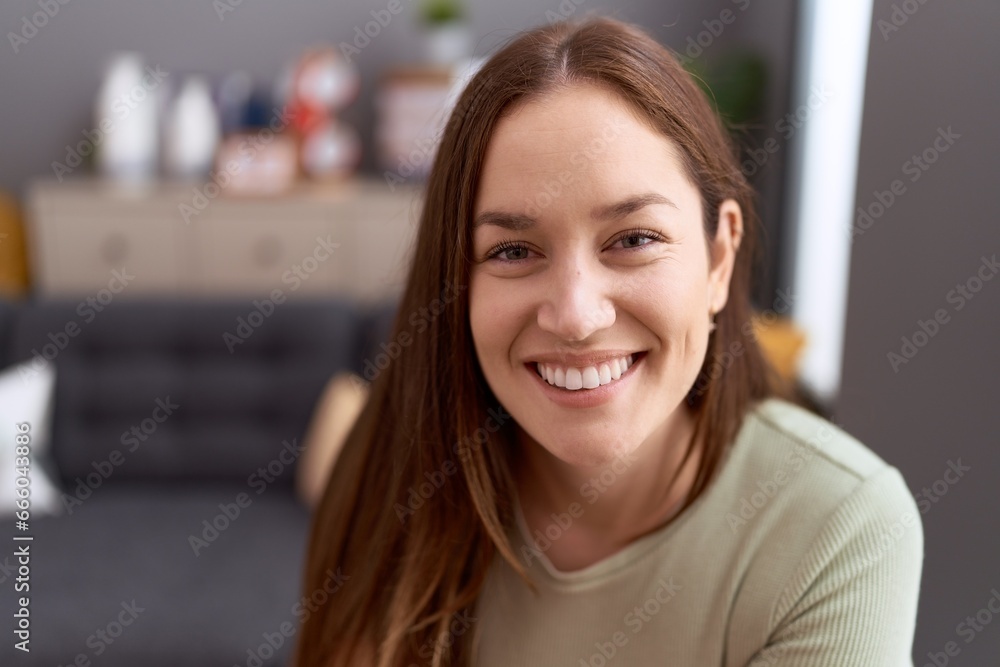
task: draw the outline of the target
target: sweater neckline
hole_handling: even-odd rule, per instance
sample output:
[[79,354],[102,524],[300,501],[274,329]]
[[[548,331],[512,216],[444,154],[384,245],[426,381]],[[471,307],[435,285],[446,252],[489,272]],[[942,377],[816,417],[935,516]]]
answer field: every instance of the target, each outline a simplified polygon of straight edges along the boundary
[[695,516],[724,474],[728,471],[733,444],[729,444],[724,453],[714,482],[688,507],[680,515],[674,514],[666,524],[631,542],[616,552],[580,569],[565,571],[558,569],[543,551],[536,547],[523,513],[518,494],[514,493],[513,503],[516,528],[516,537],[519,541],[516,551],[522,555],[522,561],[531,571],[539,571],[538,567],[527,561],[527,553],[540,564],[543,577],[553,587],[565,589],[579,589],[598,585],[626,571],[628,567],[646,556],[665,543]]

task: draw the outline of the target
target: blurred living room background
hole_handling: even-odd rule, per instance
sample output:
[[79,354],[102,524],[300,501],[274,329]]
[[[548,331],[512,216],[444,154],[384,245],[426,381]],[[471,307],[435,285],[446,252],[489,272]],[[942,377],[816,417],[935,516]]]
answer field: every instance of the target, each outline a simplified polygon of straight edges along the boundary
[[[525,27],[597,13],[636,23],[675,51],[706,88],[741,150],[741,166],[758,192],[764,252],[754,282],[757,332],[776,366],[808,403],[901,470],[917,498],[925,498],[926,561],[914,657],[920,663],[957,637],[954,625],[986,606],[1000,584],[1000,525],[991,515],[999,466],[996,372],[1000,281],[990,282],[1000,238],[992,219],[1000,150],[995,73],[1000,7],[981,0],[875,0],[843,5],[825,0],[510,0],[342,0],[332,3],[225,0],[148,3],[17,0],[0,6],[6,44],[0,50],[0,410],[3,448],[14,451],[14,422],[32,422],[31,659],[4,643],[3,664],[285,664],[301,618],[337,594],[338,572],[326,591],[298,591],[310,510],[302,467],[321,465],[302,448],[333,428],[321,415],[358,396],[330,379],[348,372],[372,380],[399,349],[387,338],[419,221],[421,192],[446,117],[462,85],[493,50]],[[1000,653],[1000,622],[961,646],[953,664],[980,665]],[[10,550],[0,558],[6,637],[19,629]],[[4,472],[0,516],[15,534],[15,474]],[[935,482],[963,464],[972,469],[943,494]]]

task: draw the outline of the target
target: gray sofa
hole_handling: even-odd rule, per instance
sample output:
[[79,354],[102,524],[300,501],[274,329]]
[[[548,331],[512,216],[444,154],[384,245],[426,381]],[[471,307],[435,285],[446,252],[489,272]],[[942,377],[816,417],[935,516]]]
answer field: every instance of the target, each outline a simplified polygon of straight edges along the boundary
[[[345,300],[289,301],[251,319],[252,301],[117,300],[92,314],[77,301],[0,302],[0,367],[23,362],[48,343],[57,371],[51,451],[52,471],[66,495],[63,515],[31,519],[31,655],[13,649],[13,580],[10,545],[0,553],[0,577],[4,591],[2,664],[131,666],[282,665],[289,659],[297,626],[313,602],[299,597],[309,515],[294,495],[292,482],[307,424],[326,381],[341,369],[361,374],[365,359],[374,359],[379,341],[387,340],[395,303],[366,308]],[[78,324],[78,334],[62,339],[59,335],[71,321]]]

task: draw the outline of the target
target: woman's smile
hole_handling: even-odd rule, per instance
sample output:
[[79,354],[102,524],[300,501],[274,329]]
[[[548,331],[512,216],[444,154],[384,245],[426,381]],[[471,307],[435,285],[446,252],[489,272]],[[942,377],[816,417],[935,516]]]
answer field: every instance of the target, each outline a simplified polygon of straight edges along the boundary
[[524,365],[527,371],[534,377],[532,381],[548,399],[562,407],[571,408],[590,408],[610,402],[627,390],[633,377],[639,370],[638,366],[646,355],[645,351],[598,364],[584,367],[565,367],[554,364],[528,363]]

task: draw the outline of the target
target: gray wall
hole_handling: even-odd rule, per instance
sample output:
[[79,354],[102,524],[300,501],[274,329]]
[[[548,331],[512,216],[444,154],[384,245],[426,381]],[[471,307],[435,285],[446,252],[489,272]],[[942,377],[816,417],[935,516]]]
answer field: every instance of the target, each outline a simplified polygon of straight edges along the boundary
[[[116,0],[74,1],[66,3],[16,54],[6,37],[0,47],[0,79],[4,92],[0,110],[0,186],[21,194],[32,177],[53,176],[51,162],[65,160],[66,146],[83,140],[82,130],[94,128],[91,108],[100,80],[101,65],[109,54],[120,49],[136,50],[171,73],[167,83],[174,84],[187,72],[201,72],[217,78],[239,67],[247,71],[261,84],[271,84],[285,63],[310,44],[351,41],[357,28],[372,20],[371,12],[385,9],[390,0],[342,0],[330,2],[243,0],[221,18],[209,0],[182,0],[141,4]],[[548,13],[572,8],[574,16],[594,12],[641,24],[662,42],[683,53],[692,39],[711,39],[698,58],[709,61],[731,49],[748,47],[764,55],[771,70],[765,115],[749,142],[759,142],[772,135],[775,122],[787,111],[794,0],[706,0],[698,2],[679,0],[513,0],[503,2],[467,1],[480,56],[521,29],[546,22]],[[360,130],[366,145],[362,170],[376,172],[372,151],[373,91],[380,72],[390,65],[418,60],[422,48],[416,17],[419,0],[401,0],[404,9],[355,57],[363,78],[362,97],[342,115]],[[761,193],[760,210],[767,227],[768,264],[778,264],[784,150],[771,157],[753,178]],[[37,0],[8,0],[0,5],[0,32],[21,31],[23,17],[39,11]],[[757,292],[769,306],[779,278],[774,270],[762,270]],[[706,21],[723,28],[718,36],[707,34]],[[732,22],[724,25],[718,21],[724,9],[732,12]]]
[[[0,79],[4,92],[0,115],[0,186],[20,192],[29,178],[52,173],[51,161],[64,159],[66,144],[80,142],[82,130],[94,127],[91,109],[99,82],[102,62],[116,49],[137,50],[173,74],[200,72],[219,77],[237,68],[245,69],[262,84],[272,82],[286,62],[310,44],[351,41],[355,28],[372,20],[371,11],[385,9],[389,0],[343,0],[327,2],[244,0],[220,17],[209,0],[135,3],[121,0],[74,1],[63,6],[16,54],[7,37],[0,46]],[[593,11],[646,25],[663,41],[684,44],[687,36],[697,34],[702,20],[717,17],[721,8],[733,5],[729,0],[690,3],[649,0],[583,0],[577,7],[569,0],[513,0],[502,2],[468,1],[480,56],[522,28],[546,22],[546,10],[558,12],[561,1],[578,15]],[[421,0],[401,0],[404,8],[356,58],[363,77],[363,95],[343,116],[361,129],[370,146],[373,115],[372,92],[379,73],[389,65],[416,61],[421,52],[417,9]],[[21,31],[22,18],[40,10],[36,0],[8,0],[0,5],[0,32]],[[736,38],[739,25],[732,26],[713,44],[712,51]],[[372,151],[367,149],[363,169],[372,170]]]
[[[956,0],[924,3],[898,30],[884,34],[877,23],[873,25],[862,135],[857,205],[867,207],[898,178],[906,190],[853,244],[842,396],[836,410],[838,421],[902,471],[913,493],[922,495],[924,487],[946,493],[922,512],[926,543],[926,558],[914,655],[918,665],[930,664],[927,652],[941,653],[951,641],[959,651],[947,664],[961,666],[996,665],[1000,654],[1000,613],[981,632],[960,634],[959,623],[983,609],[1000,584],[1000,391],[997,384],[1000,367],[1000,276],[996,276],[968,301],[956,293],[949,302],[948,292],[976,275],[983,256],[1000,258],[1000,227],[996,219],[1000,165],[1000,97],[997,90],[997,67],[1000,62],[1000,4],[986,0]],[[948,321],[895,372],[886,356],[891,350],[901,355],[902,337],[911,338],[941,308]],[[933,146],[939,128],[950,128],[960,136],[915,183],[907,160]],[[971,468],[953,486],[944,481],[949,461]],[[895,0],[875,0],[874,18],[889,21]]]

